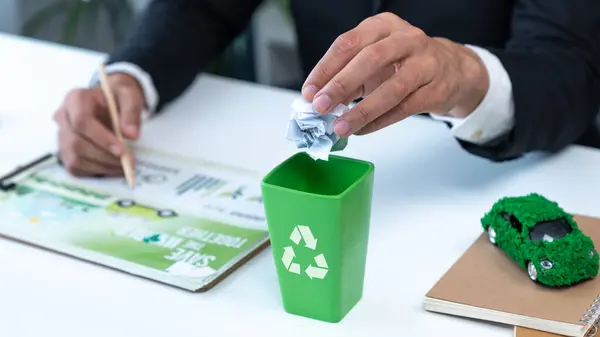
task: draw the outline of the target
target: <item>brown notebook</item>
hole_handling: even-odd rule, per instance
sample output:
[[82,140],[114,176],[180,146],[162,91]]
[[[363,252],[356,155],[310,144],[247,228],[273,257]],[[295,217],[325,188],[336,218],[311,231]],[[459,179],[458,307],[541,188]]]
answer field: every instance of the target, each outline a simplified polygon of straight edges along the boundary
[[563,335],[559,335],[547,332],[531,329],[523,327],[515,326],[514,333],[514,337],[564,337]]
[[[596,301],[600,301],[600,276],[571,287],[555,289],[536,284],[530,280],[526,270],[522,269],[501,250],[488,241],[487,233],[482,233],[472,245],[432,288],[426,295],[424,301],[424,309],[429,311],[524,327],[567,336],[593,336],[596,332],[592,325],[582,321],[586,314],[600,314],[600,306],[596,307]],[[600,248],[600,219],[581,216],[574,216],[581,230],[592,238],[597,248]]]

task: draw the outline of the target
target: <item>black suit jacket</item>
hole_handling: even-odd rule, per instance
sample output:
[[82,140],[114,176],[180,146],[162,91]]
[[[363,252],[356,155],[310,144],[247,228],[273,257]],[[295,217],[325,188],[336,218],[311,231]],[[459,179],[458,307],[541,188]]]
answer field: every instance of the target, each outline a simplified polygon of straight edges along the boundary
[[[431,36],[445,37],[459,43],[478,45],[487,48],[500,59],[511,79],[515,106],[515,127],[511,132],[483,146],[479,146],[460,141],[461,146],[471,153],[496,161],[510,159],[531,151],[556,151],[572,143],[600,145],[600,140],[593,121],[600,108],[600,0],[291,0],[303,70],[306,76],[338,35],[351,29],[367,17],[383,11],[393,12]],[[247,25],[260,0],[153,0],[148,6],[126,43],[111,55],[108,62],[128,61],[138,65],[150,74],[160,96],[159,109],[182,94],[209,62],[220,54]]]

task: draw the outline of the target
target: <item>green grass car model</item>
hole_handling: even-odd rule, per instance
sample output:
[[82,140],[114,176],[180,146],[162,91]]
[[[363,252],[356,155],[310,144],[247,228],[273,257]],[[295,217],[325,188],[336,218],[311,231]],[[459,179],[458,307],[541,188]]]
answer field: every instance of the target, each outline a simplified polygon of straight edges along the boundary
[[524,196],[518,197],[506,197],[497,201],[490,210],[481,220],[483,228],[488,234],[489,241],[501,249],[519,265],[527,271],[531,280],[549,286],[567,286],[597,276],[599,267],[599,258],[593,242],[590,237],[582,233],[571,214],[567,213],[555,202],[551,201],[540,195],[535,193]]

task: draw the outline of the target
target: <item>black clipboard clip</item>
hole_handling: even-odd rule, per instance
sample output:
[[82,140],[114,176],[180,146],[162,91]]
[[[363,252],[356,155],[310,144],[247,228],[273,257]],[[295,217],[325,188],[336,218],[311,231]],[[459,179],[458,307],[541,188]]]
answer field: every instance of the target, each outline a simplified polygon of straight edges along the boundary
[[35,167],[36,166],[54,157],[54,153],[48,153],[24,165],[18,166],[12,171],[5,175],[0,178],[0,191],[8,191],[12,190],[16,187],[16,183],[12,182],[11,179],[20,174]]

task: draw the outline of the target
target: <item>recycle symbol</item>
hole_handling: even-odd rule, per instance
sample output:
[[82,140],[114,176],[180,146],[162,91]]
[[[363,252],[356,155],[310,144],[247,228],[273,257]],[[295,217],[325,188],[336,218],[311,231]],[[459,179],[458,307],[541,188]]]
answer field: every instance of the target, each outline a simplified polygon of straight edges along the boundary
[[[307,226],[298,225],[293,230],[290,236],[290,240],[296,244],[298,246],[303,239],[305,243],[305,247],[312,250],[316,250],[317,241],[314,237],[309,227]],[[328,266],[323,254],[322,253],[315,256],[314,259],[316,266],[310,264],[304,271],[310,279],[324,279],[328,271]],[[288,271],[297,274],[301,274],[301,269],[299,264],[294,262],[295,252],[292,246],[286,246],[284,250],[282,261]]]

